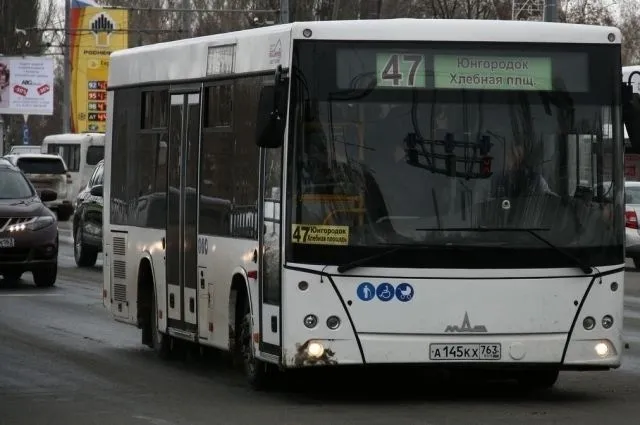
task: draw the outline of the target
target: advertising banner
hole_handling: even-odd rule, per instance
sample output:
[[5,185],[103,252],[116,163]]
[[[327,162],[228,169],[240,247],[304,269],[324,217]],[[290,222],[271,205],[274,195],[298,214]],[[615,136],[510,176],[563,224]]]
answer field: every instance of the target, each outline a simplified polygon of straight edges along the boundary
[[53,98],[54,70],[53,57],[8,57],[0,56],[0,114],[43,115],[53,115]]
[[111,53],[128,47],[128,10],[105,9],[97,7],[88,6],[81,2],[73,2],[71,12],[71,60],[72,72],[71,76],[72,88],[71,118],[72,132],[76,133],[89,132],[106,132],[106,105],[109,57]]

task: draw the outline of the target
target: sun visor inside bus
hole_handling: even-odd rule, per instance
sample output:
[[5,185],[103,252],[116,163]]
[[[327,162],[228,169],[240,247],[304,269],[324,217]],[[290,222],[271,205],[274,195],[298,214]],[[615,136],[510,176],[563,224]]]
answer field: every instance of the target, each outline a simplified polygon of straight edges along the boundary
[[634,93],[630,84],[623,83],[623,117],[624,123],[632,150],[635,153],[640,153],[640,94]]

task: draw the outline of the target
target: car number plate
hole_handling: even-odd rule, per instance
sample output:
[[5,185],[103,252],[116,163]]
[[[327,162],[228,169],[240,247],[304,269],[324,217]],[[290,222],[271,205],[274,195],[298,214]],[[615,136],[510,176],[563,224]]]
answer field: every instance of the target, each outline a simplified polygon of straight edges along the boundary
[[13,238],[0,238],[0,248],[13,248],[15,245],[15,239]]
[[497,343],[466,343],[464,344],[430,344],[429,349],[430,360],[441,361],[449,360],[482,361],[501,360],[501,344]]

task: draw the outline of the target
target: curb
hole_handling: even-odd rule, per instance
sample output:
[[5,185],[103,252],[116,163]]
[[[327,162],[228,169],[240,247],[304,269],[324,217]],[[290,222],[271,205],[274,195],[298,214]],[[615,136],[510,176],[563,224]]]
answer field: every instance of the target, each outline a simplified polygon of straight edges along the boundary
[[73,245],[73,238],[68,236],[60,236],[59,234],[59,242],[62,243],[66,244]]

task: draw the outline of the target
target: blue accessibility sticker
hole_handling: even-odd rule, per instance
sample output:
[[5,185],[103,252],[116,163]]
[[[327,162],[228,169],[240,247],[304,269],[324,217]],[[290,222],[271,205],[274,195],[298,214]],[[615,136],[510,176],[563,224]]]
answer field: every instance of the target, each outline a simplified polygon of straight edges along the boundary
[[362,282],[357,288],[357,295],[360,300],[365,301],[369,301],[374,298],[376,294],[376,290],[374,285],[368,282]]
[[384,302],[390,301],[394,296],[394,286],[389,283],[383,283],[378,286],[376,290],[376,294],[378,298],[379,299]]
[[401,283],[396,287],[395,294],[397,299],[402,302],[406,302],[411,301],[414,295],[414,289],[410,284],[406,283]]

